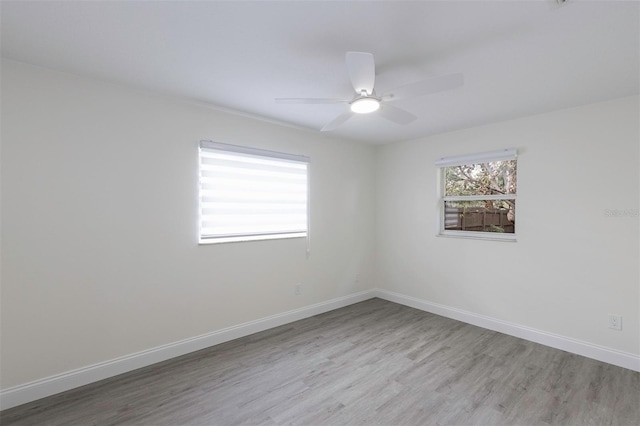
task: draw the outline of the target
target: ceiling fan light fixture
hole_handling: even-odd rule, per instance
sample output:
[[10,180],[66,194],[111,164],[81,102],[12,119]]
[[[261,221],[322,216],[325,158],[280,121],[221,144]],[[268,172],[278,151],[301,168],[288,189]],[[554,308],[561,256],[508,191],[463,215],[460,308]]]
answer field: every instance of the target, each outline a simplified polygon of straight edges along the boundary
[[355,100],[350,104],[350,108],[352,112],[360,114],[364,114],[373,112],[379,109],[380,105],[380,101],[378,99],[371,97],[362,97]]

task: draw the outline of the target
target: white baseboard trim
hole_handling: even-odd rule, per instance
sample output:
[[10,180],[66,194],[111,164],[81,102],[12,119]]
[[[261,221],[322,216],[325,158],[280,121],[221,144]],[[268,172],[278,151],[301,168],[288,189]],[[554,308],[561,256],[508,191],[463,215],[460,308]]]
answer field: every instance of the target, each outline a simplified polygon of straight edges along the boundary
[[640,356],[604,347],[462,310],[389,291],[381,289],[373,289],[334,299],[241,324],[198,336],[78,369],[0,391],[0,411],[75,388],[212,346],[282,325],[340,308],[375,297],[513,336],[636,371],[640,371]]
[[373,289],[373,295],[382,299],[460,321],[477,326],[524,339],[558,349],[636,371],[640,371],[640,356],[608,348],[571,338],[535,329],[486,316],[466,311],[381,289]]
[[274,315],[191,338],[153,348],[143,351],[49,377],[0,391],[0,410],[7,409],[114,376],[176,357],[232,340],[299,320],[340,308],[375,297],[372,290],[357,293]]

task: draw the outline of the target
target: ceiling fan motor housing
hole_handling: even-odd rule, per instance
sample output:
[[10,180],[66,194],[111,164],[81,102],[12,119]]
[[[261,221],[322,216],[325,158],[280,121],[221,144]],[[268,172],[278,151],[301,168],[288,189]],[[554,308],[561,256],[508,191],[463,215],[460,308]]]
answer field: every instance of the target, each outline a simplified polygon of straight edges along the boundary
[[350,108],[352,112],[362,114],[370,113],[376,111],[380,108],[380,99],[372,96],[360,96],[353,100],[350,104]]

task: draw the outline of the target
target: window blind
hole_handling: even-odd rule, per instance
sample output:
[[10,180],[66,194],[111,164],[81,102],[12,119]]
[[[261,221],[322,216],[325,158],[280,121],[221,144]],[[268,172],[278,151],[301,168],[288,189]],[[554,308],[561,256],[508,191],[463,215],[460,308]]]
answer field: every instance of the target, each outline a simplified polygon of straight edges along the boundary
[[208,141],[200,141],[200,242],[221,242],[295,237],[306,237],[308,230],[308,179],[309,157],[257,149]]
[[490,162],[513,160],[517,158],[517,150],[514,148],[499,150],[474,154],[439,158],[434,164],[438,167],[447,167]]

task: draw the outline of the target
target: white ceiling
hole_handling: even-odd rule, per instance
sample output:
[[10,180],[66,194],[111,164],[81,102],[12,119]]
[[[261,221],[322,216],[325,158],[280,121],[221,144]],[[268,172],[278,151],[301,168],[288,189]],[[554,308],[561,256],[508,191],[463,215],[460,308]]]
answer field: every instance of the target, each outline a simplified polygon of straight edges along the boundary
[[345,51],[373,52],[377,67],[376,87],[377,93],[432,76],[462,72],[466,83],[460,88],[394,103],[420,117],[408,126],[397,125],[374,114],[356,116],[331,134],[376,144],[402,140],[639,93],[639,2],[569,0],[560,7],[555,0],[525,1],[317,1],[250,2],[189,1],[85,2],[59,1],[32,2],[3,0],[1,4],[2,57],[204,102],[227,109],[317,131],[348,107],[344,105],[286,105],[274,103],[275,97],[323,97],[352,98],[353,94],[345,64]]

